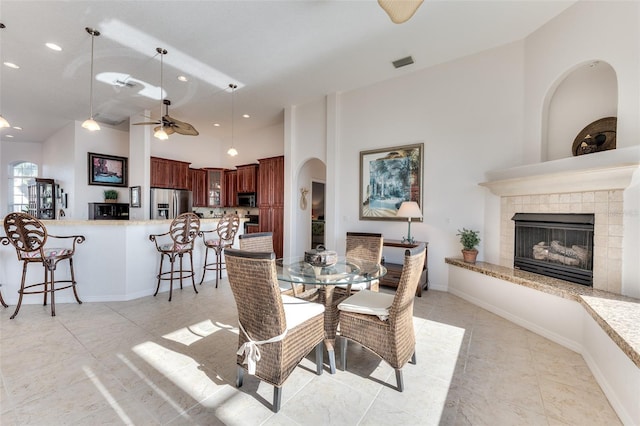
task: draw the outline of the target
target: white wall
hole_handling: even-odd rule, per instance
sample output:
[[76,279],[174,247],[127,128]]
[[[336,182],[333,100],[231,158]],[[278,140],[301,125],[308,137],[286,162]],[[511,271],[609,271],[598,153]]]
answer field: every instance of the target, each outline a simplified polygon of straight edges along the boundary
[[[617,134],[617,147],[622,148],[640,144],[640,73],[640,2],[601,1],[597,2],[578,2],[528,37],[525,44],[525,91],[523,144],[524,154],[521,165],[537,163],[542,159],[542,135],[544,106],[553,92],[553,86],[577,65],[597,60],[606,62],[612,66],[616,73],[618,81]],[[589,29],[590,25],[600,30]]]
[[[336,249],[344,251],[344,236],[347,231],[382,232],[386,239],[400,239],[408,230],[405,222],[360,221],[358,207],[359,151],[424,142],[423,223],[412,223],[412,233],[417,239],[429,242],[430,279],[432,287],[445,289],[447,284],[444,256],[459,255],[460,246],[455,236],[456,230],[463,227],[482,229],[484,221],[483,213],[484,193],[476,184],[482,180],[485,170],[511,164],[522,154],[518,142],[522,128],[518,109],[512,106],[522,104],[522,44],[516,43],[399,78],[342,94],[335,98],[337,119],[329,115],[328,126],[334,123],[337,128],[337,150],[327,150],[327,165],[335,164],[335,174],[333,182],[329,169],[326,189],[328,206],[332,201],[339,209],[339,217],[332,217],[330,207],[326,220],[334,223],[334,231],[327,225],[328,245],[334,240]],[[296,107],[296,143],[303,147],[315,140],[319,124],[326,120],[318,102]],[[300,152],[292,161],[303,160]],[[313,111],[318,113],[315,122],[311,117]],[[319,149],[311,143],[311,149]]]

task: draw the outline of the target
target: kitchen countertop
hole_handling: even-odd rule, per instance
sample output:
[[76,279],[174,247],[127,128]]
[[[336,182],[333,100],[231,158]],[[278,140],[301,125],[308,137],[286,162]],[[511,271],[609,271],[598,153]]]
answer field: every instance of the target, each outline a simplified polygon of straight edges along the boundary
[[581,285],[528,272],[484,262],[468,263],[458,258],[445,258],[446,263],[516,284],[575,301],[580,303],[605,332],[631,360],[640,369],[640,299],[633,298],[604,291]]

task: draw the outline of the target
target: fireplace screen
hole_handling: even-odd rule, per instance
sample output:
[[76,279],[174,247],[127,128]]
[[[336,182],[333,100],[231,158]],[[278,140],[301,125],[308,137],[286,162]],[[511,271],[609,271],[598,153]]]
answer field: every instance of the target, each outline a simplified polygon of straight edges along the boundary
[[518,213],[512,218],[515,222],[514,268],[528,271],[589,286],[593,285],[593,244],[594,214],[548,214]]

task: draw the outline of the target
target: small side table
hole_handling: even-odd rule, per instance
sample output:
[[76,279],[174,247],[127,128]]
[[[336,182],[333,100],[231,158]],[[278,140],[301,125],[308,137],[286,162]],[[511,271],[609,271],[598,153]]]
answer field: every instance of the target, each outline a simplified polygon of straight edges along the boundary
[[[403,265],[401,264],[391,263],[385,262],[384,265],[387,269],[387,274],[380,279],[380,285],[397,288],[398,286],[402,271]],[[423,272],[420,281],[416,290],[416,296],[421,297],[423,289],[428,290],[429,281],[428,278],[428,261],[427,263],[428,255],[428,242],[425,242],[426,248]],[[410,249],[418,246],[421,242],[410,243],[397,240],[389,240],[385,239],[383,245],[387,247]]]

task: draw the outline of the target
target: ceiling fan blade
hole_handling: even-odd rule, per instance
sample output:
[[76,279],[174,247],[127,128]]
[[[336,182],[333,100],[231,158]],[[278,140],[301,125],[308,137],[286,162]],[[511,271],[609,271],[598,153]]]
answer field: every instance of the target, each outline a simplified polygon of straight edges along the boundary
[[170,127],[174,129],[176,133],[184,135],[188,135],[195,136],[199,135],[199,133],[191,124],[177,120],[167,115],[162,118],[170,123]]
[[151,122],[145,122],[133,123],[133,125],[152,125],[154,124],[157,125],[161,123],[158,121],[155,121]]

